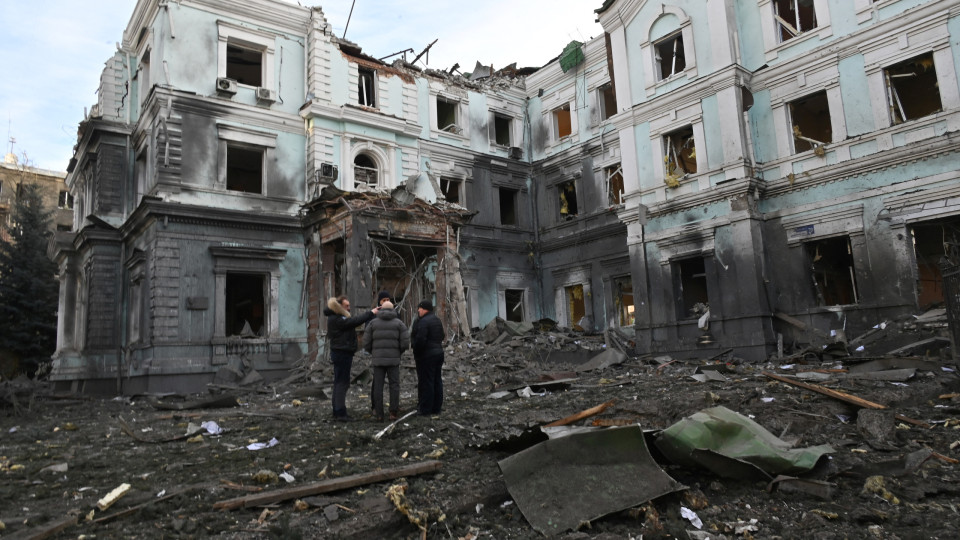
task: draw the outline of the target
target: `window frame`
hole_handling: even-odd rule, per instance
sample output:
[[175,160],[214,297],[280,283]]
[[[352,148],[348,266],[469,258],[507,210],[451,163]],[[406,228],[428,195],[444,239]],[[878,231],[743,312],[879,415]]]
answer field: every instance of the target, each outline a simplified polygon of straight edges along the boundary
[[[269,182],[270,174],[269,165],[275,158],[277,142],[277,134],[264,132],[236,126],[228,126],[222,124],[218,126],[219,165],[216,188],[234,195],[263,196],[269,194]],[[230,147],[253,149],[261,149],[263,154],[261,188],[259,193],[246,191],[228,190],[228,153]]]
[[[261,52],[261,86],[257,87],[237,82],[251,88],[264,88],[276,91],[275,61],[276,35],[268,32],[244,27],[220,20],[218,24],[218,51],[217,78],[228,78],[227,72],[228,62],[228,45]],[[217,81],[211,81],[212,86]]]
[[[355,102],[359,106],[373,109],[377,109],[379,104],[378,79],[378,74],[376,69],[365,66],[357,65],[357,84],[356,86],[357,98]],[[369,79],[369,92],[360,93],[361,86],[366,87],[363,83],[364,79]],[[372,100],[372,104],[366,102]]]
[[[676,6],[662,5],[661,10],[661,15],[651,21],[644,35],[645,41],[640,44],[640,53],[646,68],[644,80],[646,96],[653,96],[661,87],[685,76],[689,79],[697,77],[696,45],[692,21],[683,9]],[[660,66],[657,60],[657,53],[655,44],[678,33],[682,38],[684,50],[685,69],[665,79],[660,77]],[[664,32],[657,30],[657,24],[665,17],[674,16],[678,21],[676,25]]]
[[814,38],[825,39],[833,34],[829,4],[829,0],[812,0],[817,21],[817,26],[794,37],[785,41],[779,40],[779,28],[775,12],[775,0],[756,0],[760,12],[761,26],[765,52],[765,60],[769,61],[777,58],[780,50],[785,49]]
[[[554,142],[559,142],[574,135],[573,109],[569,102],[565,102],[550,110],[552,125],[552,133]],[[560,132],[561,126],[561,116],[566,116],[566,127],[570,130],[562,136]]]
[[[213,273],[215,282],[214,293],[215,297],[214,306],[214,339],[223,343],[227,340],[226,325],[226,288],[227,274],[264,274],[264,331],[261,339],[280,337],[279,321],[280,307],[279,285],[281,274],[281,265],[286,257],[287,250],[282,248],[260,248],[217,245],[211,245],[208,249],[214,261]],[[226,361],[225,356],[222,361]]]
[[[662,82],[680,75],[686,70],[686,54],[683,45],[683,34],[681,30],[678,30],[653,42],[653,48],[656,62],[660,69],[656,70],[657,82]],[[666,61],[662,55],[661,46],[665,45],[669,42],[673,43],[671,58],[671,66],[670,73],[664,77],[664,65]],[[677,47],[679,43],[682,67],[677,68]]]
[[[823,157],[827,146],[834,142],[833,115],[831,112],[829,92],[825,89],[821,89],[792,99],[785,103],[785,107],[787,115],[788,126],[791,136],[791,147],[792,155],[803,153],[811,151],[818,156]],[[794,110],[794,106],[802,102],[808,102],[821,94],[824,101],[827,107],[827,117],[830,124],[830,136],[828,140],[821,141],[804,135],[804,130],[799,128],[797,123],[794,119],[795,115]],[[804,145],[798,145],[798,142],[806,143],[810,148],[800,148]]]
[[[503,227],[520,227],[519,210],[519,197],[520,189],[514,187],[504,186],[497,186],[498,194],[498,203],[497,207],[498,215],[498,224]],[[512,214],[512,222],[508,223],[504,221],[504,215],[503,211],[504,203],[504,194],[508,192],[511,196]]]

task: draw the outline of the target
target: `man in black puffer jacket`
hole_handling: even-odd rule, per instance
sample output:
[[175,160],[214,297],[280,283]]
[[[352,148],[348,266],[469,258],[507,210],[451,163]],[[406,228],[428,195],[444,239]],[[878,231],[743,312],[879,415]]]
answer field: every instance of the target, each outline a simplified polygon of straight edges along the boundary
[[399,367],[402,353],[409,347],[409,338],[407,326],[399,319],[392,303],[385,300],[381,305],[376,318],[368,324],[365,330],[363,344],[366,351],[371,353],[373,357],[371,362],[374,372],[372,400],[375,417],[380,421],[384,420],[383,396],[384,377],[389,378],[390,416],[392,420],[397,419],[399,413],[400,373]]
[[330,350],[330,357],[334,367],[334,386],[332,402],[334,419],[338,421],[348,421],[352,420],[347,413],[345,402],[347,391],[349,387],[353,356],[358,347],[356,327],[374,319],[379,309],[377,308],[358,316],[351,317],[349,311],[350,303],[346,296],[341,296],[336,298],[330,298],[323,312],[327,319],[327,327]]
[[443,387],[441,373],[444,357],[443,342],[445,334],[441,321],[433,312],[434,308],[430,301],[424,300],[418,306],[418,313],[419,317],[413,324],[411,332],[411,338],[418,379],[418,414],[423,415],[435,415],[440,414],[443,400]]

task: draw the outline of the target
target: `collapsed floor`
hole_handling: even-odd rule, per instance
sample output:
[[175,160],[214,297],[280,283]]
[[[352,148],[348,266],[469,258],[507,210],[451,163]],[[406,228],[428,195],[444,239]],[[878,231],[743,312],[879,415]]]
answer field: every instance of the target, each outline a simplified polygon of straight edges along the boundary
[[[303,366],[285,382],[232,388],[212,387],[210,395],[100,399],[52,394],[28,382],[3,382],[0,446],[0,522],[4,535],[29,537],[194,538],[541,538],[531,523],[539,508],[518,504],[519,485],[508,485],[499,463],[543,439],[539,427],[591,409],[571,426],[641,426],[656,465],[678,484],[666,494],[588,515],[571,530],[546,531],[560,538],[953,538],[960,524],[960,379],[943,346],[943,318],[918,318],[878,325],[875,331],[842,344],[803,346],[759,366],[727,356],[692,361],[624,356],[623,335],[589,336],[561,329],[496,323],[475,339],[450,345],[444,372],[447,399],[440,417],[409,417],[388,428],[370,416],[367,359],[358,356],[348,406],[358,422],[333,423],[326,394],[332,374],[325,363]],[[751,420],[796,449],[827,445],[832,449],[807,472],[784,478],[737,466],[714,473],[697,466],[674,464],[657,451],[657,436],[693,414],[720,406]],[[582,503],[551,509],[575,517],[598,501],[652,481],[650,477],[598,475],[586,462],[556,455]],[[406,412],[415,406],[415,373],[410,359],[404,362],[402,406]],[[565,499],[557,493],[542,493],[544,502]],[[580,456],[606,453],[579,447]],[[109,492],[128,483],[121,497]]]

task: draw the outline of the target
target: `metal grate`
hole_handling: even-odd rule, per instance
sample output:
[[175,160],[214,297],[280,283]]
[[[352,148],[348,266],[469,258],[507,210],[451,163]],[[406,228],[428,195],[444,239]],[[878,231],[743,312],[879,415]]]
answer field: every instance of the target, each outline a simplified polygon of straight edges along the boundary
[[960,350],[957,349],[960,344],[960,265],[942,265],[941,269],[948,327],[951,341],[951,349],[954,361],[960,361]]

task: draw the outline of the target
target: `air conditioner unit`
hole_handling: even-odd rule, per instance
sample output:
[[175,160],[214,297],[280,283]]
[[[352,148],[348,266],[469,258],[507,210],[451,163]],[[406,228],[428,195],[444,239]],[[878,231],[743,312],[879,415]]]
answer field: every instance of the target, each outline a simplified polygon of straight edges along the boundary
[[317,181],[321,183],[332,183],[338,179],[338,167],[329,163],[322,163],[316,173]]
[[272,102],[276,101],[276,97],[275,93],[272,89],[261,87],[256,88],[256,96],[258,101],[265,101]]
[[227,94],[231,95],[236,94],[237,90],[237,81],[229,78],[221,77],[217,79],[216,85],[218,93]]
[[522,148],[518,147],[509,147],[509,157],[513,159],[521,159],[523,156],[523,152]]

